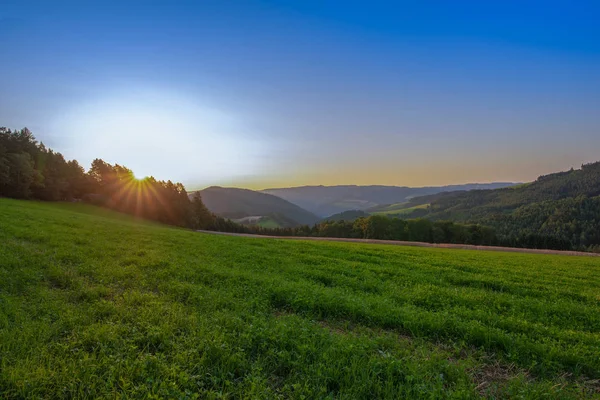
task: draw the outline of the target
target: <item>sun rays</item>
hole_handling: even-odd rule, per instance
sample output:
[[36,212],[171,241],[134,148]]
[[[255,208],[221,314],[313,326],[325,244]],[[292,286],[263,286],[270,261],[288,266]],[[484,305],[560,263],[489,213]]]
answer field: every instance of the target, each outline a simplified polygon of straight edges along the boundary
[[174,209],[179,204],[187,200],[187,195],[183,186],[179,183],[175,184],[170,181],[158,181],[153,177],[137,178],[132,170],[117,164],[113,166],[97,158],[92,165],[92,175],[99,184],[110,207],[139,217],[156,219],[162,222],[177,221],[182,218],[181,212]]

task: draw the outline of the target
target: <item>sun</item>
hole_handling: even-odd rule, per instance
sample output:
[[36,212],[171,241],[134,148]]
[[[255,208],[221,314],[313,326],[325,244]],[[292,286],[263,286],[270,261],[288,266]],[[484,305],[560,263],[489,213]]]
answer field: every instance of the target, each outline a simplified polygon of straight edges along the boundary
[[271,144],[258,139],[254,132],[243,123],[240,116],[216,106],[204,103],[202,99],[157,88],[145,88],[141,86],[127,86],[128,90],[109,90],[60,114],[54,123],[67,138],[68,156],[77,159],[83,164],[87,164],[98,158],[112,163],[116,162],[134,171],[136,180],[142,180],[146,177],[153,177],[159,180],[170,180],[174,182],[216,184],[225,179],[230,181],[236,177],[240,180],[263,170]]
[[141,183],[145,181],[146,181],[149,176],[147,175],[141,175],[134,172],[132,172],[132,181],[135,183]]

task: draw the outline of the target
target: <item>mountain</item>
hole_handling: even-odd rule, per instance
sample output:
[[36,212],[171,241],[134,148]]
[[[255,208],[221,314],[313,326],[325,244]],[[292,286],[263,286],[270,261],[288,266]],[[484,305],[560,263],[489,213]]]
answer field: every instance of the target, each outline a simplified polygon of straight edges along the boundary
[[276,188],[263,190],[262,193],[274,195],[286,200],[322,217],[350,210],[364,210],[385,204],[400,203],[405,202],[414,197],[458,190],[489,189],[507,187],[515,184],[504,182],[495,182],[497,183],[454,185],[435,187],[425,187],[417,188],[393,186],[360,186],[352,185],[330,186],[307,186],[287,188]]
[[[506,236],[518,236],[545,235],[568,241],[574,246],[584,248],[600,243],[600,162],[584,165],[578,169],[541,176],[534,182],[501,189],[452,192],[414,198],[409,201],[405,208],[415,207],[410,214],[405,215],[406,218],[423,217],[434,220],[445,220],[483,224],[494,228],[498,234]],[[429,205],[423,208],[418,205]]]
[[[283,227],[308,224],[309,225],[316,223],[320,218],[298,206],[276,196],[251,190],[234,188],[226,188],[214,186],[199,191],[202,197],[204,203],[208,209],[217,215],[231,219],[241,219],[247,217],[269,217]],[[192,196],[197,192],[190,192],[190,197]]]

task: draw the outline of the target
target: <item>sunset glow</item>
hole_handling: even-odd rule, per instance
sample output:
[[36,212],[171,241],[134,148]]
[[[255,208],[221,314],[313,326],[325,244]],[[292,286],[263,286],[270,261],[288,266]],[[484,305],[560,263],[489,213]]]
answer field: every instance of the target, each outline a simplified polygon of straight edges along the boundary
[[542,174],[595,161],[600,151],[600,74],[598,10],[592,1],[579,6],[564,4],[477,3],[459,4],[382,3],[366,8],[357,3],[340,6],[309,2],[266,4],[259,2],[199,2],[181,7],[174,2],[50,2],[9,0],[3,3],[0,50],[6,56],[0,68],[3,91],[11,94],[0,99],[0,119],[11,128],[29,127],[39,140],[88,167],[94,157],[124,164],[140,175],[180,181],[192,189],[215,185],[259,188],[296,185],[375,184],[420,186],[499,181],[530,181]]

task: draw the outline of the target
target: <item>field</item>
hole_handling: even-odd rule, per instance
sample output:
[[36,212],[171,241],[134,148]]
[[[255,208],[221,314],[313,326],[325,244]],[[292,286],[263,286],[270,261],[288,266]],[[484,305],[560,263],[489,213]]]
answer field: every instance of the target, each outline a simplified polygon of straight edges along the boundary
[[269,228],[271,229],[283,227],[273,218],[269,217],[263,217],[258,223],[258,225],[264,228]]
[[269,216],[253,216],[249,217],[246,217],[232,220],[238,224],[249,225],[257,225],[266,228],[278,228],[282,227],[277,220]]
[[418,209],[426,209],[430,204],[422,204],[414,206],[409,205],[412,203],[404,202],[406,203],[397,203],[385,206],[373,208],[367,211],[371,214],[376,215],[384,215],[392,217],[397,217],[409,214]]
[[98,208],[77,204],[40,203],[0,199],[0,398],[391,398],[558,398],[592,398],[600,396],[600,258],[574,257],[325,242],[290,241],[207,235],[146,222]]

